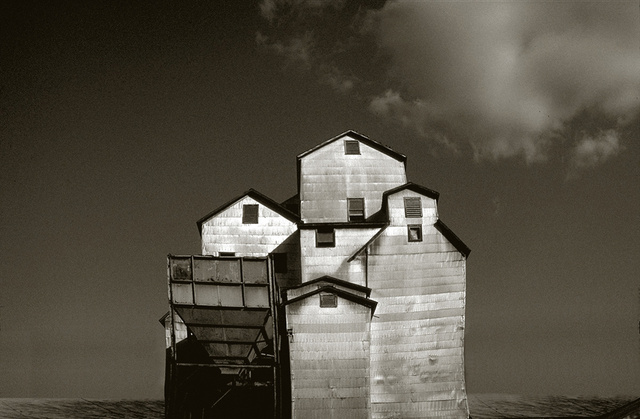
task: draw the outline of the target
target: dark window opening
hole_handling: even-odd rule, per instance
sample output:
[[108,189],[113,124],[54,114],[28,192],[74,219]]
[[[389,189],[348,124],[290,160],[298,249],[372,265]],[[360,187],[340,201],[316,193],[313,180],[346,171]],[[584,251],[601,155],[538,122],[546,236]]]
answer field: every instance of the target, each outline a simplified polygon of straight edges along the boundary
[[249,204],[247,205],[243,205],[243,216],[242,220],[243,224],[258,224],[258,205],[254,204]]
[[410,218],[417,218],[422,217],[422,212],[421,197],[405,197],[404,199],[405,213],[405,217]]
[[408,241],[411,242],[421,242],[422,240],[422,226],[420,225],[408,225]]
[[337,307],[337,297],[335,294],[327,293],[320,293],[320,307],[323,308],[333,308]]
[[236,253],[234,252],[219,252],[219,256],[222,257],[235,257]]
[[360,154],[360,150],[359,143],[357,140],[345,140],[345,154],[348,155],[358,155]]
[[287,264],[287,254],[285,253],[274,253],[273,255],[274,267],[275,273],[280,273],[282,274],[287,273],[288,269]]
[[333,228],[320,228],[316,230],[316,247],[335,247],[335,232]]
[[364,198],[347,198],[348,208],[348,220],[351,222],[364,221],[365,217],[364,206]]

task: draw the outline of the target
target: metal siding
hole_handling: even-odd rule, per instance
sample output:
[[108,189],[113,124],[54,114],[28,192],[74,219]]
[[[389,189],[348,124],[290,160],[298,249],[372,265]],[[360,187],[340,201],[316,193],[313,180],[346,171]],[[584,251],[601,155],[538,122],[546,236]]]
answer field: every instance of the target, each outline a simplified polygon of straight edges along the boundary
[[[433,225],[437,220],[437,204],[435,200],[404,189],[388,198],[390,225],[372,245],[369,257],[369,285],[372,289],[371,298],[379,302],[371,327],[371,398],[372,418],[416,418],[431,417],[468,418],[468,413],[464,376],[464,356],[463,351],[466,269],[466,260]],[[422,218],[405,218],[403,197],[422,197]],[[408,242],[406,224],[421,224],[423,229],[423,242]]]
[[365,198],[365,216],[369,216],[380,210],[383,192],[406,183],[405,167],[403,163],[361,142],[359,155],[344,155],[344,141],[334,141],[303,157],[300,162],[300,185],[301,217],[304,222],[340,222],[347,221],[347,198]]
[[287,328],[292,331],[290,342],[290,355],[292,398],[292,418],[341,418],[370,419],[369,382],[370,378],[369,365],[369,331],[371,312],[369,308],[342,298],[338,296],[338,306],[334,308],[320,308],[319,303],[319,295],[316,294],[286,306],[286,314]]
[[[223,211],[207,220],[202,226],[202,255],[217,255],[221,252],[235,252],[237,256],[266,256],[281,244],[292,234],[297,230],[296,224],[248,196],[245,196]],[[254,204],[259,205],[258,224],[242,224],[243,205],[249,205]]]
[[347,228],[341,229],[335,228],[335,247],[316,247],[315,234],[315,229],[304,229],[300,231],[301,255],[301,283],[306,282],[324,275],[329,275],[359,285],[366,285],[364,263],[364,258],[357,258],[351,262],[346,261],[372,237],[378,232],[380,228]]
[[340,290],[346,291],[352,294],[362,297],[367,297],[366,292],[363,291],[361,292],[356,291],[351,288],[335,284],[333,283],[322,282],[318,283],[314,283],[294,289],[287,290],[287,295],[289,299],[292,299],[298,297],[316,289],[324,285],[329,284],[333,287]]

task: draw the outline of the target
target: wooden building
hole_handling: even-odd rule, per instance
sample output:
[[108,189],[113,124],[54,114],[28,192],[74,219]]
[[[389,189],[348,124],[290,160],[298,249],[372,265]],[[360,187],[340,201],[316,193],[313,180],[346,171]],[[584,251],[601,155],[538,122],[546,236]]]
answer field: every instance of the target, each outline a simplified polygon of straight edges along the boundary
[[252,189],[215,210],[197,222],[202,238],[202,255],[168,258],[170,313],[161,320],[167,327],[167,418],[228,417],[313,418],[468,418],[464,373],[464,344],[466,261],[470,249],[438,218],[438,193],[406,180],[406,156],[350,130],[297,156],[298,193],[280,204]]

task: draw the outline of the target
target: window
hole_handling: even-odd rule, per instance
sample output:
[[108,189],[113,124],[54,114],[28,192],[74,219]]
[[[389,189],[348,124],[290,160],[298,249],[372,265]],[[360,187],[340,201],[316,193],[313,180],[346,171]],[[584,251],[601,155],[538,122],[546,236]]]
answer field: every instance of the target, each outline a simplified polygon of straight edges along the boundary
[[364,221],[365,217],[364,208],[364,198],[347,198],[348,210],[348,221],[353,222]]
[[219,256],[222,257],[233,257],[235,256],[235,252],[219,252]]
[[320,307],[323,308],[333,308],[337,307],[337,297],[335,294],[327,293],[320,293]]
[[421,198],[419,197],[405,197],[404,200],[405,213],[405,217],[410,218],[417,218],[422,217],[422,213]]
[[422,226],[420,225],[408,225],[408,241],[411,242],[421,242],[422,240]]
[[258,224],[258,205],[252,204],[247,205],[243,205],[243,216],[242,220],[243,224]]
[[281,274],[287,273],[288,269],[287,264],[287,254],[285,253],[274,253],[273,255],[274,267],[275,273],[283,273]]
[[345,140],[344,144],[345,148],[345,155],[358,155],[360,154],[360,150],[359,143],[357,140]]
[[335,247],[335,233],[333,228],[320,228],[316,230],[316,247]]

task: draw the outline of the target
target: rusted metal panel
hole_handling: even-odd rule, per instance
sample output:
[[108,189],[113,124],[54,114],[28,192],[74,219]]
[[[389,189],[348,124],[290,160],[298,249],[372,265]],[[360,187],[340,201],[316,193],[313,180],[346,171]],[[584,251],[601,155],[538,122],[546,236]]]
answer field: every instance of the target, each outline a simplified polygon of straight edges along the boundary
[[265,341],[272,339],[272,334],[268,335],[265,329],[273,311],[271,306],[273,286],[269,280],[268,259],[219,258],[200,256],[169,256],[169,280],[171,305],[214,362],[219,360],[223,363],[235,362],[239,359],[246,363],[250,362]]
[[[365,198],[365,217],[380,210],[383,192],[405,183],[406,179],[404,162],[397,159],[362,141],[360,143],[360,155],[345,155],[344,143],[342,139],[332,142],[305,155],[299,160],[300,168],[300,185],[301,217],[304,222],[338,222],[347,221],[347,198]],[[359,140],[356,136],[346,135],[345,139]]]

